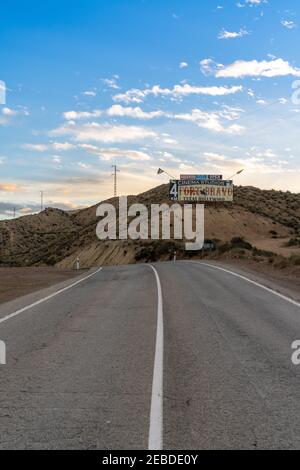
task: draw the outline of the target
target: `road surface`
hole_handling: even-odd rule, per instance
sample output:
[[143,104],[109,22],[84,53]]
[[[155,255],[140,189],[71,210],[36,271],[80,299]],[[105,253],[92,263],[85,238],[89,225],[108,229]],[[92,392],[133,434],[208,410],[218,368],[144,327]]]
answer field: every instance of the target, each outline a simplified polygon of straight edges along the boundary
[[145,449],[151,447],[172,449],[300,449],[300,367],[291,364],[292,342],[300,338],[300,305],[233,274],[200,263],[176,262],[154,264],[155,271],[148,265],[109,267],[83,275],[82,282],[72,281],[0,306],[0,337],[7,346],[7,365],[0,365],[0,449]]

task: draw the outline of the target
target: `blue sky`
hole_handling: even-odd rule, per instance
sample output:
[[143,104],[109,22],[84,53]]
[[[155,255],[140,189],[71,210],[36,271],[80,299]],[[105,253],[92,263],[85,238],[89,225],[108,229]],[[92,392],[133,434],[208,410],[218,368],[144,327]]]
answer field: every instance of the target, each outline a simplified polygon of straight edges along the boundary
[[0,217],[10,217],[14,206],[20,215],[38,208],[39,190],[44,190],[46,204],[64,208],[75,208],[95,203],[112,195],[111,165],[117,164],[121,171],[119,175],[119,193],[124,194],[141,192],[167,180],[156,175],[157,168],[162,167],[176,176],[182,173],[222,173],[228,177],[243,167],[246,171],[236,179],[236,183],[300,192],[300,154],[298,141],[300,118],[300,49],[300,5],[298,0],[221,0],[217,1],[175,0],[31,1],[12,1],[1,6],[0,49],[0,79],[6,86],[6,99],[0,103]]

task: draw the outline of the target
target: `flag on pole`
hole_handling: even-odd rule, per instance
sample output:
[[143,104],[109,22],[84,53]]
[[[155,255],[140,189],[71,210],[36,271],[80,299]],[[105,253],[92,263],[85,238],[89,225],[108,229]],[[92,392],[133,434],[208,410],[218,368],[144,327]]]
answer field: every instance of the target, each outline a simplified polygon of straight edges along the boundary
[[159,175],[164,173],[164,170],[160,168],[159,167],[157,174]]

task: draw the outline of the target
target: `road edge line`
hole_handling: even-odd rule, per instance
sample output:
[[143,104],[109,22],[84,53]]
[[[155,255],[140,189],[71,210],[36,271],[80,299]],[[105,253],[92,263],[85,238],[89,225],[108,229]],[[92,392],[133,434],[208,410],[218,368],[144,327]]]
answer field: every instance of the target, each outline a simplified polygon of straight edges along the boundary
[[39,300],[14,312],[5,316],[6,317],[0,318],[0,324],[5,322],[10,319],[15,317],[28,310],[44,302],[49,300],[54,297],[74,287],[84,281],[100,272],[102,270],[102,266],[98,270],[91,274],[82,278],[68,286],[65,287]]
[[300,308],[300,303],[276,291],[253,280],[237,273],[233,271],[214,265],[202,262],[194,262],[196,263],[194,264],[207,266],[218,270],[226,272],[232,275],[242,279],[265,290],[295,305]]
[[164,345],[163,322],[163,306],[161,282],[158,274],[155,268],[151,265],[149,266],[153,271],[155,275],[157,286],[158,301],[157,308],[157,320],[156,337],[155,354],[153,376],[151,401],[149,433],[148,446],[148,450],[163,450],[163,365]]

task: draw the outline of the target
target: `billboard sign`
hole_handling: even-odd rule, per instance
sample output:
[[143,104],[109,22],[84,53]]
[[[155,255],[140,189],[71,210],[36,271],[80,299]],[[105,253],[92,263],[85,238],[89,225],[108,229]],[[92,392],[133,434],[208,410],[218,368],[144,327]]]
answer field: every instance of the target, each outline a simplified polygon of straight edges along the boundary
[[170,182],[170,191],[169,196],[171,200],[182,202],[233,202],[233,182],[224,180],[218,182],[216,181],[176,181],[174,180]]
[[197,181],[214,180],[221,180],[223,179],[222,175],[180,175],[180,180],[193,180]]

